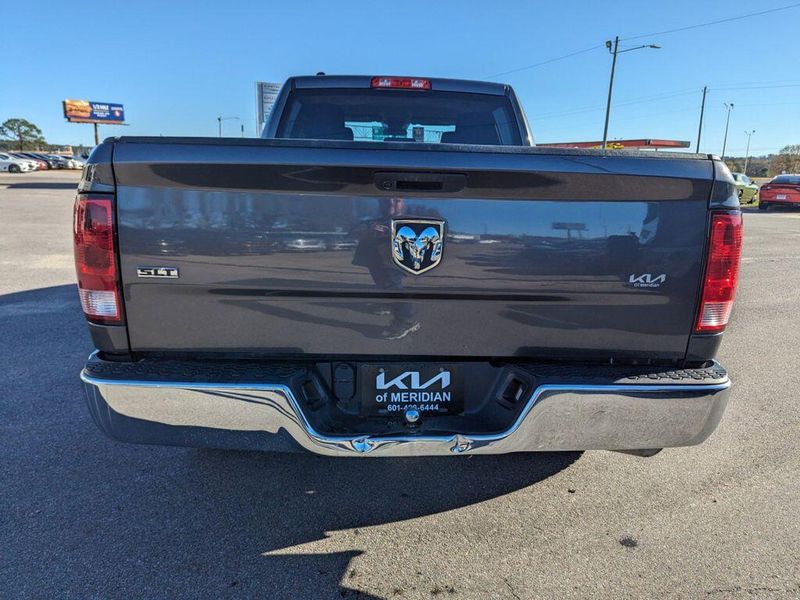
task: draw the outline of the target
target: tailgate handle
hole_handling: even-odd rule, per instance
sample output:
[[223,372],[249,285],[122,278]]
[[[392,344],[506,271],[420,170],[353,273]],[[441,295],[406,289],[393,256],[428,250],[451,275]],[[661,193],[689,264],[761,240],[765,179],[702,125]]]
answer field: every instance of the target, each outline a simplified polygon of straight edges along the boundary
[[452,193],[460,191],[466,186],[466,176],[462,174],[418,173],[374,173],[374,184],[382,191],[401,192],[425,192]]

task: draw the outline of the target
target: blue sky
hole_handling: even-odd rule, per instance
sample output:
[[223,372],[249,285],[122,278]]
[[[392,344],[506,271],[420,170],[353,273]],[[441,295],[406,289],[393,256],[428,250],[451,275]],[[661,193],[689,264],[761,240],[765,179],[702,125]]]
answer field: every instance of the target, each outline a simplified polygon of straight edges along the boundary
[[[64,123],[60,101],[71,98],[124,103],[129,127],[101,126],[101,135],[217,135],[217,115],[241,117],[247,136],[255,133],[255,80],[280,81],[293,74],[400,74],[498,80],[512,84],[522,100],[538,142],[601,139],[611,56],[601,47],[558,62],[493,77],[489,77],[597,45],[614,36],[632,37],[792,4],[791,0],[703,2],[691,1],[496,1],[238,2],[75,2],[38,2],[33,14],[4,29],[0,44],[6,57],[0,75],[0,121],[19,116],[37,123],[51,143],[92,144],[92,126]],[[710,85],[701,151],[720,154],[725,121],[723,102],[734,102],[727,154],[744,155],[747,129],[756,129],[750,153],[763,154],[800,141],[800,45],[800,12],[799,8],[671,34],[651,35],[627,44],[658,43],[663,49],[631,51],[619,57],[609,138],[655,137],[696,140],[701,87]],[[226,121],[225,134],[239,135],[239,121]]]

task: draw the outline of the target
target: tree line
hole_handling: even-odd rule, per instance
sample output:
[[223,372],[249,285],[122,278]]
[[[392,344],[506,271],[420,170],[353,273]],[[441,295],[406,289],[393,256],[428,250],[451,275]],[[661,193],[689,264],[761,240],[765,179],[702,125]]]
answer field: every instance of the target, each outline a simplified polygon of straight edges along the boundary
[[749,157],[746,162],[745,157],[726,157],[725,162],[731,171],[745,173],[745,165],[747,161],[747,175],[751,177],[772,177],[784,173],[800,173],[800,144],[792,144],[784,147],[776,154]]

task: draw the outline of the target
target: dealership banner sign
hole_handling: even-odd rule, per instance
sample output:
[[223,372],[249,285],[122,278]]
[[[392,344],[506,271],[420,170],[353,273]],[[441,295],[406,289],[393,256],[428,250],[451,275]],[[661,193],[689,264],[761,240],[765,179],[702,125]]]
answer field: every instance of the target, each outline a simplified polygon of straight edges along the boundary
[[88,123],[124,124],[124,109],[122,104],[68,99],[63,101],[64,116],[69,122]]
[[257,122],[260,128],[265,123],[274,105],[282,85],[280,83],[268,82],[256,82]]

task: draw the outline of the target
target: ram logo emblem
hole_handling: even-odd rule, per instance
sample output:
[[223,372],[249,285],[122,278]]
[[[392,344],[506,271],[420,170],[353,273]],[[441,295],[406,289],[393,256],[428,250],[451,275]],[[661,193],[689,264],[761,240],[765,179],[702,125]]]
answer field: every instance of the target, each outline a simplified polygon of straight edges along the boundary
[[417,219],[398,219],[392,220],[391,235],[393,259],[398,266],[410,273],[418,275],[436,267],[441,261],[443,249],[445,230],[445,225],[443,221]]

